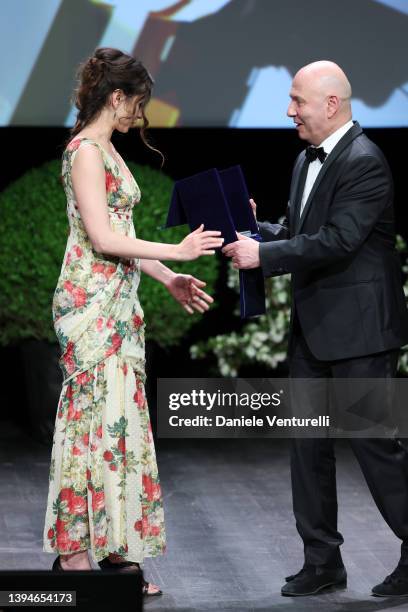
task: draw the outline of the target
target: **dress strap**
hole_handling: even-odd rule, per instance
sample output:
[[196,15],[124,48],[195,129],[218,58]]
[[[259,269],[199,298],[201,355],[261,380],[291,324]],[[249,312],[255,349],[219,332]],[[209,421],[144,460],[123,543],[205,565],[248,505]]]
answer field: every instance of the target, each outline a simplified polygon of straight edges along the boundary
[[98,148],[102,156],[103,161],[105,161],[104,152],[103,148],[100,144],[93,140],[85,137],[80,138],[74,138],[68,145],[66,149],[67,152],[70,153],[70,162],[71,168],[78,150],[84,145],[90,144]]

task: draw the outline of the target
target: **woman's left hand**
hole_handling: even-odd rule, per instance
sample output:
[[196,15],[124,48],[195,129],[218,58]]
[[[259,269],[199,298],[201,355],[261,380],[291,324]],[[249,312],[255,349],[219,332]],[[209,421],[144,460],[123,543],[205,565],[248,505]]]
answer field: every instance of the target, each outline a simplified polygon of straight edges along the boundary
[[194,310],[203,313],[209,309],[209,304],[213,303],[213,298],[202,289],[207,283],[187,274],[175,274],[165,285],[171,294],[183,307],[189,314],[193,314]]

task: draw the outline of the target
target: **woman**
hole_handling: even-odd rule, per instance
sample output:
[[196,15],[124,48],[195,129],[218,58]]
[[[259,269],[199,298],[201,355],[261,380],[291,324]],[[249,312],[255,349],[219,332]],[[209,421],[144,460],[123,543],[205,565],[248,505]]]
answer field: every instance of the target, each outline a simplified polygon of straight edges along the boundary
[[[188,275],[175,274],[158,260],[185,261],[212,254],[223,243],[219,232],[196,229],[179,244],[163,244],[136,239],[131,209],[140,199],[139,187],[110,141],[113,130],[125,133],[138,121],[142,121],[141,135],[145,144],[144,130],[147,126],[144,109],[151,95],[152,79],[142,63],[115,49],[101,48],[79,68],[80,81],[75,100],[79,111],[69,144],[63,154],[62,175],[67,202],[70,231],[63,263],[53,302],[54,325],[62,352],[60,363],[65,376],[57,413],[50,469],[50,480],[44,534],[44,551],[58,553],[53,570],[91,570],[88,548],[102,569],[137,570],[144,557],[158,555],[166,549],[162,502],[153,441],[144,390],[144,322],[137,292],[141,270],[163,283],[188,313],[206,311],[212,298],[201,289],[204,283]],[[145,582],[145,593],[160,594],[159,588]]]

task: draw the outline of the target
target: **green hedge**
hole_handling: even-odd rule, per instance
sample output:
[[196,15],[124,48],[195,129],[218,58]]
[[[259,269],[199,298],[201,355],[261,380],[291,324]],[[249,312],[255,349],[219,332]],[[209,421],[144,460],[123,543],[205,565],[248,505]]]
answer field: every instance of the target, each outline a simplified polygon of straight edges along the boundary
[[[54,160],[26,173],[0,194],[0,345],[14,344],[25,338],[32,338],[51,341],[56,341],[52,323],[51,304],[53,295],[62,263],[68,231],[68,223],[66,215],[66,200],[60,178],[61,160]],[[165,222],[173,181],[163,173],[148,167],[129,163],[129,167],[138,182],[142,192],[142,200],[134,209],[134,221],[138,237],[148,240],[166,242],[179,242],[189,230],[185,227],[162,231],[157,228]],[[147,338],[155,341],[163,347],[174,345],[185,335],[197,319],[197,315],[189,316],[160,283],[143,274],[139,293],[147,325]],[[218,263],[216,257],[205,257],[194,261],[178,264],[169,263],[172,269],[193,275],[207,282],[207,290],[212,294],[218,271]]]

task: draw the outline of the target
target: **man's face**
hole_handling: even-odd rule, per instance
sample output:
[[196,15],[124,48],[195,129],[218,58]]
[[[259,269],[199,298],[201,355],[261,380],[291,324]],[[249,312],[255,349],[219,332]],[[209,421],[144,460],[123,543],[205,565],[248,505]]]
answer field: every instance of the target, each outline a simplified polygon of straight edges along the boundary
[[319,88],[315,78],[313,82],[311,75],[296,75],[292,83],[292,87],[289,93],[291,100],[286,114],[293,119],[300,138],[307,141],[317,147],[326,137],[329,132],[327,111],[328,109],[327,98]]

